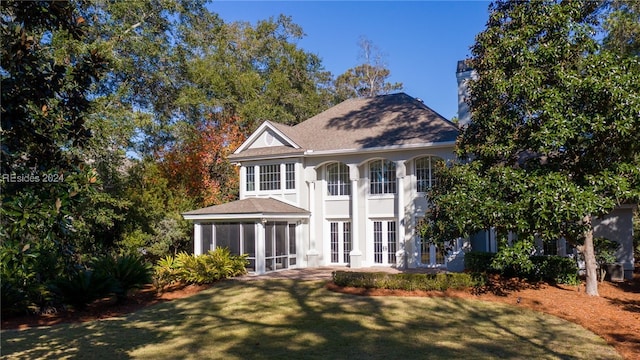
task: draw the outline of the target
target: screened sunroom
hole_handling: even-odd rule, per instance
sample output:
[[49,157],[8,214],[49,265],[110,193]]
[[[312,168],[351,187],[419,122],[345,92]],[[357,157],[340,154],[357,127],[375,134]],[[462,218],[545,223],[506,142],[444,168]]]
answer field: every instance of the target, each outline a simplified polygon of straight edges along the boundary
[[258,274],[297,267],[303,257],[302,233],[308,222],[309,212],[305,210],[271,198],[247,198],[247,199],[191,211],[183,214],[184,218],[194,222],[194,254],[199,255],[219,247],[227,248],[235,255],[246,254],[249,261],[247,271]]

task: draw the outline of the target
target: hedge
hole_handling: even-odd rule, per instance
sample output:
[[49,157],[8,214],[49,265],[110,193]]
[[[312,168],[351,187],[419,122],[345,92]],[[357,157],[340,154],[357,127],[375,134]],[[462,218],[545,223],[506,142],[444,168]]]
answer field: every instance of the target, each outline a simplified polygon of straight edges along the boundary
[[493,261],[496,254],[494,253],[476,251],[472,251],[464,254],[464,262],[465,270],[474,273],[496,273],[497,271],[491,267]]
[[578,269],[575,260],[569,257],[555,256],[534,256],[528,257],[532,265],[530,270],[518,269],[512,266],[499,267],[494,263],[496,253],[478,252],[471,252],[465,254],[465,268],[468,272],[475,273],[494,273],[499,274],[505,277],[517,277],[533,281],[543,281],[554,284],[578,284]]
[[428,274],[408,273],[393,274],[382,272],[363,272],[341,271],[333,271],[332,276],[333,282],[339,286],[344,286],[364,288],[390,289],[405,290],[421,290],[426,291],[437,290],[441,291],[449,289],[464,289],[482,285],[484,282],[482,277],[472,275],[465,273],[450,273]]

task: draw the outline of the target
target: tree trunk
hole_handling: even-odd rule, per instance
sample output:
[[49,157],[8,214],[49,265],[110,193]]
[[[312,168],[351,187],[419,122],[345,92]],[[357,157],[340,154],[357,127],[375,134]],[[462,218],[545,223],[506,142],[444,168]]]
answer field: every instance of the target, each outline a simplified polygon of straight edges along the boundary
[[590,215],[586,215],[583,221],[588,228],[585,233],[584,243],[582,251],[585,260],[586,280],[586,293],[591,296],[599,296],[598,290],[598,286],[597,265],[595,255],[593,237],[593,229]]

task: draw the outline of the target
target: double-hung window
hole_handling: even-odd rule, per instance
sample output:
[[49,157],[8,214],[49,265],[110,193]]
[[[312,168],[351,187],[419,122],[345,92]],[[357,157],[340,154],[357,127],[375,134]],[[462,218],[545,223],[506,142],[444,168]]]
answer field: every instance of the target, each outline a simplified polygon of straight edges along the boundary
[[328,165],[327,166],[327,187],[328,195],[331,196],[350,195],[351,189],[349,178],[349,169],[347,165],[343,163],[333,163]]
[[246,168],[246,191],[255,191],[255,166],[249,166],[247,167]]
[[296,168],[295,163],[287,163],[283,164],[253,165],[246,167],[245,174],[245,190],[248,192],[282,190],[280,189],[292,190],[296,190]]
[[285,189],[289,190],[291,189],[295,189],[295,164],[293,163],[286,163],[285,166],[285,176],[286,182]]
[[259,176],[260,180],[260,191],[269,190],[278,190],[281,188],[280,165],[278,164],[273,164],[271,165],[261,165],[259,168],[260,172]]
[[375,160],[369,163],[370,194],[392,194],[396,193],[396,166],[394,162],[386,160]]
[[415,167],[417,184],[417,192],[427,192],[429,188],[435,184],[436,178],[436,165],[444,160],[440,158],[428,156],[420,158],[415,161]]

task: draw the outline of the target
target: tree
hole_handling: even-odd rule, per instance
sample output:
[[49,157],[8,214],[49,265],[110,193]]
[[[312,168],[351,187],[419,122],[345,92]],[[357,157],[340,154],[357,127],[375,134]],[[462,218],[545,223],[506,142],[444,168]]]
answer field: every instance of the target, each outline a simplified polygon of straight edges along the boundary
[[[143,254],[148,259],[154,260],[168,255],[167,251],[186,251],[192,228],[180,214],[201,205],[188,194],[183,187],[172,187],[163,166],[150,156],[144,159],[132,161],[132,166],[128,169],[124,190],[125,198],[132,203],[127,209],[125,221],[123,221],[121,234],[118,238],[117,246],[120,253],[139,255]],[[187,164],[192,167],[199,164]]]
[[292,21],[290,17],[282,16],[258,22],[254,27],[250,23],[239,22],[219,25],[206,32],[202,27],[208,27],[206,22],[201,19],[184,32],[185,39],[184,50],[188,57],[184,68],[186,82],[176,103],[191,124],[197,124],[211,114],[217,114],[228,119],[236,119],[241,130],[247,137],[264,119],[293,125],[310,117],[330,106],[329,80],[331,75],[323,69],[320,58],[299,48],[294,42],[303,36],[303,30]]
[[640,2],[634,1],[627,1],[613,0],[610,5],[610,12],[605,20],[603,24],[603,29],[607,35],[604,39],[604,46],[609,50],[627,56],[640,56]]
[[210,118],[196,126],[186,129],[181,141],[167,151],[162,157],[161,167],[170,189],[182,189],[198,206],[209,206],[223,203],[236,199],[239,185],[239,175],[236,167],[227,160],[228,155],[241,145],[245,138],[238,126],[239,121],[235,118],[225,119],[218,119]]
[[390,75],[390,71],[383,62],[383,58],[378,48],[369,40],[365,38],[361,38],[359,42],[360,52],[360,57],[363,59],[364,63],[348,70],[344,73],[336,78],[334,84],[336,91],[337,102],[351,98],[364,97],[370,97],[374,96],[402,90],[402,83],[390,83],[386,81]]
[[[503,235],[510,230],[526,241],[537,237],[549,242],[564,237],[581,251],[585,258],[588,295],[598,295],[592,219],[607,213],[622,203],[640,199],[640,60],[629,52],[611,51],[594,37],[598,26],[610,12],[598,2],[525,2],[499,1],[490,7],[491,13],[486,29],[477,36],[470,61],[478,76],[470,85],[470,104],[473,122],[461,133],[457,146],[458,156],[472,161],[442,170],[442,177],[450,180],[435,188],[429,196],[435,207],[428,215],[431,228],[427,232],[435,237],[466,234],[496,226]],[[469,214],[462,213],[458,207],[465,209]],[[447,219],[451,224],[443,226]]]
[[82,245],[82,231],[92,219],[83,211],[92,199],[96,200],[96,187],[100,182],[95,171],[85,159],[84,152],[90,145],[91,133],[86,121],[94,106],[89,95],[96,83],[105,74],[110,60],[103,41],[89,37],[84,16],[76,2],[4,2],[0,8],[2,18],[1,35],[2,40],[1,55],[2,98],[0,140],[2,153],[0,191],[1,195],[0,230],[3,286],[13,286],[22,298],[17,300],[22,304],[33,302],[43,305],[47,298],[44,284],[73,267],[79,259],[77,248]]
[[[69,244],[75,230],[82,226],[83,217],[80,209],[94,192],[98,181],[95,177],[95,170],[85,162],[84,152],[89,145],[91,133],[87,125],[87,117],[94,107],[88,95],[95,83],[105,74],[109,61],[102,42],[92,40],[87,34],[84,20],[74,2],[9,2],[2,5],[2,127],[1,131],[2,155],[2,196],[3,208],[10,208],[23,214],[5,212],[2,221],[6,237],[19,236],[23,242],[31,236]],[[28,208],[36,212],[50,211],[52,215],[41,218],[47,225],[20,228],[20,222],[10,221],[15,216],[29,216],[24,204],[33,202]],[[38,218],[33,214],[31,226]],[[26,229],[33,229],[35,233],[25,232]]]

